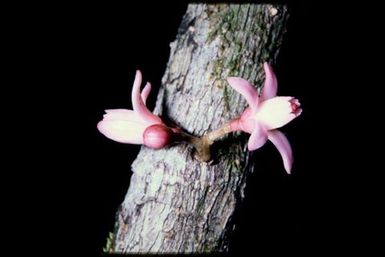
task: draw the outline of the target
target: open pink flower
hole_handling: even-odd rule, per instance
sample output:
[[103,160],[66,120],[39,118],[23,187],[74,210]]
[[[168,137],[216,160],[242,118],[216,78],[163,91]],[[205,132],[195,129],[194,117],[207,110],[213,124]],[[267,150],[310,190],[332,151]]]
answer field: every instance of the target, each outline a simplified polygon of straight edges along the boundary
[[143,144],[152,148],[161,148],[168,144],[171,138],[172,130],[167,127],[158,116],[149,111],[145,104],[148,96],[151,90],[151,84],[147,83],[140,94],[140,89],[142,81],[142,73],[138,70],[136,74],[132,90],[132,100],[133,110],[121,109],[114,109],[106,110],[102,120],[97,125],[98,130],[108,138],[121,143],[138,144]]
[[293,97],[280,96],[276,96],[277,90],[277,79],[270,65],[264,62],[264,69],[266,77],[260,97],[256,88],[251,85],[248,81],[238,77],[230,77],[227,79],[231,87],[244,96],[250,106],[245,110],[239,119],[231,121],[231,128],[233,131],[240,130],[251,134],[248,143],[248,149],[252,151],[257,149],[264,145],[268,139],[276,146],[282,157],[284,164],[285,170],[290,173],[293,161],[292,150],[289,142],[284,134],[276,129],[283,126],[301,114],[302,110],[299,101]]

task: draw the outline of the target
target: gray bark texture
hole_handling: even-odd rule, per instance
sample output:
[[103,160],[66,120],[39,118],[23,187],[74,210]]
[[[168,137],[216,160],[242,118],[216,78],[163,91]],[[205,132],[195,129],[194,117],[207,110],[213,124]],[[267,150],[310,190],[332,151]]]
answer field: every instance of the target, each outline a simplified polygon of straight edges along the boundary
[[[230,236],[235,226],[233,216],[237,206],[243,201],[247,177],[254,169],[254,163],[247,149],[248,134],[236,133],[224,137],[212,146],[213,161],[207,163],[198,161],[191,146],[183,143],[159,150],[153,150],[143,146],[132,166],[133,173],[127,194],[119,209],[114,231],[110,236],[106,251],[120,253],[181,253],[222,252],[228,250]],[[226,77],[231,76],[238,76],[248,80],[259,87],[263,84],[264,75],[262,66],[263,62],[274,63],[281,45],[288,16],[288,9],[283,5],[254,4],[190,4],[183,18],[175,41],[170,44],[171,49],[170,58],[162,82],[154,112],[172,121],[183,130],[195,136],[201,136],[240,115],[247,105],[246,101],[227,84]]]

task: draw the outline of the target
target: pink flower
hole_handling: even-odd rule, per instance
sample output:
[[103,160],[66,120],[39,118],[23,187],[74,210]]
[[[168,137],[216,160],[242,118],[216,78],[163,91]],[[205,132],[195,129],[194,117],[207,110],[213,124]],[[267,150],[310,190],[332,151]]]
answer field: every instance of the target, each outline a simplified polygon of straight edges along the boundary
[[283,126],[301,114],[302,110],[299,101],[293,97],[280,96],[276,96],[277,90],[277,79],[270,65],[264,62],[264,69],[266,77],[260,97],[255,87],[254,87],[247,81],[238,77],[230,77],[227,79],[231,87],[244,96],[250,106],[245,110],[239,119],[231,121],[231,128],[233,131],[240,130],[251,134],[248,143],[248,149],[252,151],[257,149],[264,145],[268,139],[276,146],[282,157],[285,169],[290,175],[293,159],[291,146],[285,135],[276,129]]
[[136,74],[132,90],[132,100],[133,110],[121,109],[114,109],[106,110],[102,120],[97,125],[98,130],[108,138],[121,143],[138,144],[143,144],[149,147],[158,149],[163,147],[170,142],[172,134],[172,130],[165,125],[160,118],[148,110],[145,104],[148,96],[151,90],[151,84],[147,83],[140,94],[140,88],[142,81],[142,73],[138,70]]

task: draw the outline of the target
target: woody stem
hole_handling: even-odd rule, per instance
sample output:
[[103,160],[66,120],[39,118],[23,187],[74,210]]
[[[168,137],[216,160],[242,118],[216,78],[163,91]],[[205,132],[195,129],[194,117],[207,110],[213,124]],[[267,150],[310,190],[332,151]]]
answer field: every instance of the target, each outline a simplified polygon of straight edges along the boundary
[[195,137],[189,134],[179,131],[178,136],[179,134],[179,139],[193,145],[197,153],[196,158],[201,161],[207,162],[211,159],[210,146],[217,140],[227,134],[235,131],[239,130],[238,119],[235,119],[217,129],[212,131],[207,134],[200,137]]

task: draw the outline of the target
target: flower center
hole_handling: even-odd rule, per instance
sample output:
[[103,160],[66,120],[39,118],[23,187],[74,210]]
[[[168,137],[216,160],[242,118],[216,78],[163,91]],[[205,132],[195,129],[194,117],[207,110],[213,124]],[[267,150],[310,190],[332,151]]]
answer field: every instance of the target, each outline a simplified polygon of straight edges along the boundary
[[292,99],[290,100],[291,108],[291,112],[293,113],[297,113],[299,111],[300,107],[299,101],[296,99]]

